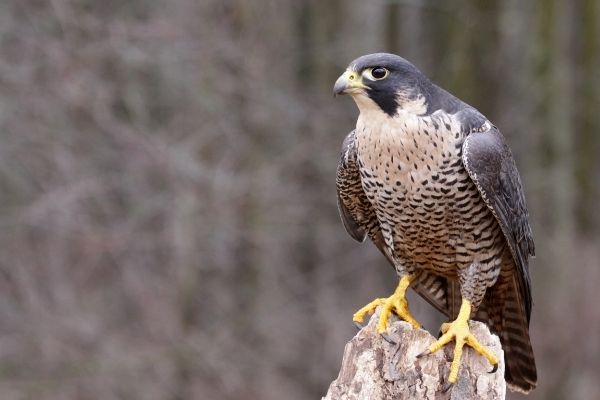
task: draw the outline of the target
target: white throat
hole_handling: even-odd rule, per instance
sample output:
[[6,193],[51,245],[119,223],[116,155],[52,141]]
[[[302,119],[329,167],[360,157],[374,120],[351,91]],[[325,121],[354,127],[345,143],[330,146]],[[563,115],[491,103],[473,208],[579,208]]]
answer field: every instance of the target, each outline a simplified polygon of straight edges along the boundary
[[366,113],[370,114],[375,112],[379,112],[385,114],[377,104],[370,98],[365,94],[357,94],[351,96],[355,102],[361,113]]

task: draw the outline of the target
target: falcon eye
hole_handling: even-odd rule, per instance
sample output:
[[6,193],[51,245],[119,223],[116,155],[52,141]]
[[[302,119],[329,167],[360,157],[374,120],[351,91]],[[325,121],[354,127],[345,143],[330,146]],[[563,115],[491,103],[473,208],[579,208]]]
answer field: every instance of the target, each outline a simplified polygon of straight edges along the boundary
[[389,73],[389,72],[386,68],[382,67],[375,67],[370,70],[370,75],[376,80],[381,80],[385,78],[386,78]]

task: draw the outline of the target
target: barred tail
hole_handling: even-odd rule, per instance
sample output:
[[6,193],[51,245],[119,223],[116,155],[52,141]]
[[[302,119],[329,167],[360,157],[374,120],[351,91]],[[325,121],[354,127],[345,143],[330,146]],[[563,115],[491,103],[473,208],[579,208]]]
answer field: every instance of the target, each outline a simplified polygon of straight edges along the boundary
[[499,277],[498,281],[494,287],[488,289],[489,293],[487,308],[490,324],[495,332],[500,338],[505,355],[505,377],[510,390],[527,393],[536,387],[537,381],[537,374],[534,356],[529,335],[529,323],[524,303],[520,297],[521,292],[518,281],[515,277],[513,272]]

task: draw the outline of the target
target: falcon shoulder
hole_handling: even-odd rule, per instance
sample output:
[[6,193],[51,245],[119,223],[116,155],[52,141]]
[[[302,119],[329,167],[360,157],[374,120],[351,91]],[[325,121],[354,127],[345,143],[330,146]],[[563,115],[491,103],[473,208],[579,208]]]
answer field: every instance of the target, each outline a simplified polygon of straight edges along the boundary
[[519,173],[511,152],[501,132],[478,112],[472,109],[468,109],[458,114],[463,127],[468,134],[462,146],[462,159],[464,167],[480,193],[482,198],[498,222],[505,237],[517,269],[517,277],[528,320],[530,316],[532,303],[531,286],[528,263],[529,256],[535,256],[535,250],[526,202]]

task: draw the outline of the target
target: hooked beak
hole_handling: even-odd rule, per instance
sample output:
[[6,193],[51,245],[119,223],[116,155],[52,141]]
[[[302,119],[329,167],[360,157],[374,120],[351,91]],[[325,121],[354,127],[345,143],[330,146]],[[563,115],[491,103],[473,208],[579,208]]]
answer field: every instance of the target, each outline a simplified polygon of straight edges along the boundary
[[364,91],[369,89],[369,87],[363,84],[361,76],[356,72],[350,70],[346,70],[336,81],[333,90],[334,96],[341,94],[353,94],[364,93]]

